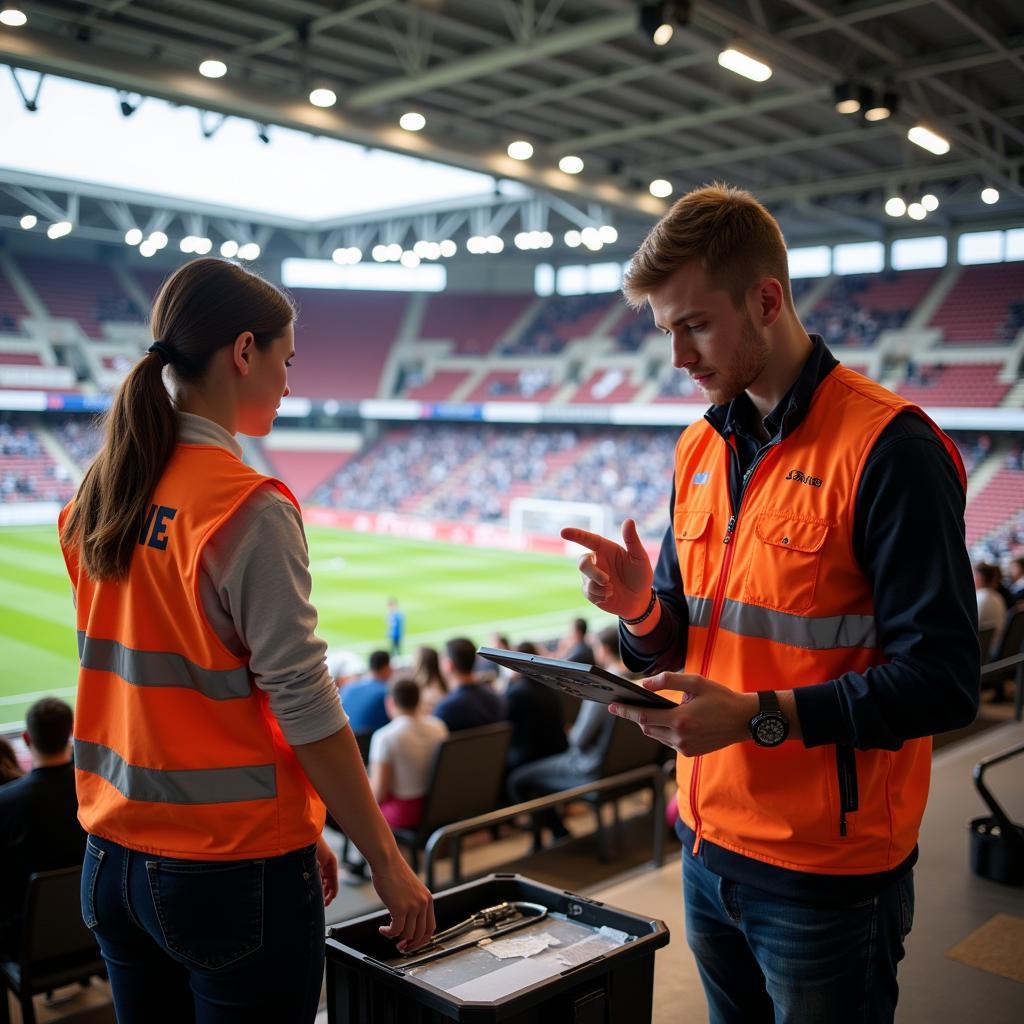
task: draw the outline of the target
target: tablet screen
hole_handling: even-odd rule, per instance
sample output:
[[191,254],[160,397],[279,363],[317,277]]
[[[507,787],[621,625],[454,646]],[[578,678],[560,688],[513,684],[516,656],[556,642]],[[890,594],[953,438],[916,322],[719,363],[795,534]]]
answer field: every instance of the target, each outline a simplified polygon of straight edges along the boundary
[[577,697],[606,704],[617,703],[661,709],[670,709],[677,706],[674,702],[633,682],[598,667],[575,662],[553,659],[535,655],[486,647],[480,647],[478,653],[481,657],[507,667],[520,674]]

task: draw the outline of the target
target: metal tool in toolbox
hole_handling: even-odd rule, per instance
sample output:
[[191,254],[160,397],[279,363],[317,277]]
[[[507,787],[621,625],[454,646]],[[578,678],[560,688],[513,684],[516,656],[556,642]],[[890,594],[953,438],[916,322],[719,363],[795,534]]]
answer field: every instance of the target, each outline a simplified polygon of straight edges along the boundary
[[390,961],[390,965],[404,969],[414,967],[469,947],[485,939],[493,939],[542,920],[548,915],[548,909],[540,904],[522,901],[505,901],[490,907],[485,908],[433,936],[427,943],[405,953],[398,959]]

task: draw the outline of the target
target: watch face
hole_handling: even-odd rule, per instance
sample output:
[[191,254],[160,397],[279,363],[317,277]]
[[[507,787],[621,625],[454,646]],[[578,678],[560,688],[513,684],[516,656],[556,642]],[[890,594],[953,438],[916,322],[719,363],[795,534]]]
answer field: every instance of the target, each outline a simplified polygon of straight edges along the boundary
[[777,715],[766,715],[757,722],[756,729],[756,738],[758,743],[765,746],[776,746],[785,740],[786,732],[785,722]]

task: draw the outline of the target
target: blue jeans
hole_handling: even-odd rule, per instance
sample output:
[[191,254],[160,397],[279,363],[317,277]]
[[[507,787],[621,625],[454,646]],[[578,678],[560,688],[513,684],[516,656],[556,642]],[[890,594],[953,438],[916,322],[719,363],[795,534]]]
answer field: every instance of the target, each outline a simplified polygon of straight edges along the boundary
[[94,931],[107,965],[119,1024],[273,1024],[313,1022],[317,1011],[325,961],[325,922],[321,883],[313,845],[276,858],[212,862],[166,858],[133,851],[105,839],[89,835],[84,859],[81,896],[83,920]]
[[878,1024],[892,1021],[898,997],[897,964],[904,956],[904,940],[912,925],[914,896],[911,872],[873,898],[846,905],[827,907],[795,902],[718,876],[685,850],[683,854],[683,883],[687,938],[696,960],[708,1003],[710,1024]]

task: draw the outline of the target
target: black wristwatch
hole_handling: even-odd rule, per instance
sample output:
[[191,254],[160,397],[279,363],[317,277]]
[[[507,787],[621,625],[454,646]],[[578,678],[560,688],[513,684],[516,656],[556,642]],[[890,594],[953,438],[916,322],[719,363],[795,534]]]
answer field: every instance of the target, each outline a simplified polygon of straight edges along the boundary
[[764,747],[776,747],[787,739],[789,732],[789,722],[782,710],[777,695],[774,691],[760,691],[758,694],[760,709],[749,721],[749,729],[755,744]]

